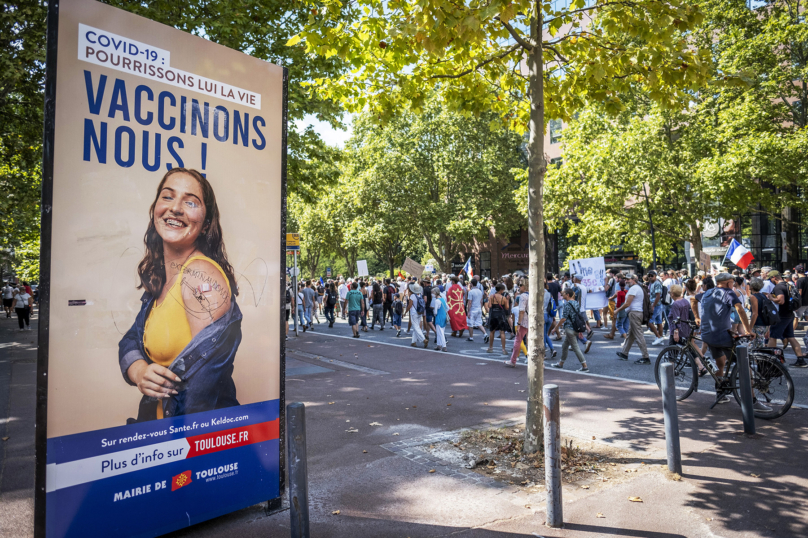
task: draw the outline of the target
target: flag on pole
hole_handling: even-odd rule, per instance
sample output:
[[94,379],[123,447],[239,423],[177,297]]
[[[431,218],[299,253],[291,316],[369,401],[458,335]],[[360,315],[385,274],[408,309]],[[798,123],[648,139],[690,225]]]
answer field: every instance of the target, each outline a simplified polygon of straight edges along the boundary
[[725,257],[731,260],[734,264],[742,269],[746,269],[750,263],[755,259],[751,252],[735,239],[733,238],[727,252]]
[[401,272],[400,270],[398,273],[398,277],[402,279],[404,279],[404,277],[402,273]]
[[319,280],[320,285],[323,286],[324,284],[322,277],[320,277]]
[[467,274],[469,278],[473,278],[473,271],[471,265],[471,258],[469,258],[464,266],[462,271],[467,273]]

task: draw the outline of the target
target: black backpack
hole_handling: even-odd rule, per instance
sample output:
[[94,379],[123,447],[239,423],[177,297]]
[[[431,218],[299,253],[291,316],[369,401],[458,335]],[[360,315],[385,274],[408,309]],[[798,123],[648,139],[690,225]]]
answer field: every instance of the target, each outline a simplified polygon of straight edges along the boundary
[[327,298],[326,303],[328,306],[332,306],[336,304],[337,300],[337,294],[336,292],[331,290],[332,289],[328,289],[326,293],[327,293]]
[[286,304],[290,304],[292,301],[292,296],[291,292],[289,288],[287,288],[286,291]]
[[403,314],[403,304],[400,300],[395,303],[394,307],[395,313],[399,316]]
[[643,301],[642,318],[642,325],[646,325],[650,320],[653,314],[653,310],[651,306],[650,295],[649,288],[645,285],[641,283],[641,287],[644,293]]
[[802,301],[799,292],[796,287],[793,283],[788,283],[787,285],[789,293],[788,299],[788,303],[790,311],[794,312],[800,308]]
[[774,303],[761,293],[755,293],[754,295],[758,302],[758,317],[763,325],[770,326],[775,325],[780,322],[780,318],[777,307]]
[[576,308],[575,311],[575,315],[570,316],[569,320],[572,327],[575,332],[578,333],[586,332],[586,321],[583,314],[580,310]]

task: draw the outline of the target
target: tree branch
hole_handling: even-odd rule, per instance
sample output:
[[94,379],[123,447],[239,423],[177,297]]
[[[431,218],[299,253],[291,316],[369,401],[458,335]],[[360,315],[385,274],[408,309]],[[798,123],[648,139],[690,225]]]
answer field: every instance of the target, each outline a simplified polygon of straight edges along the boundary
[[533,50],[534,45],[522,38],[510,24],[502,20],[498,17],[494,18],[499,21],[508,31],[517,42],[524,48],[529,51]]
[[437,79],[446,78],[451,79],[460,78],[479,69],[480,68],[494,61],[505,57],[521,47],[518,43],[500,54],[487,59],[481,62],[474,67],[455,75],[434,75],[428,78],[433,79]]

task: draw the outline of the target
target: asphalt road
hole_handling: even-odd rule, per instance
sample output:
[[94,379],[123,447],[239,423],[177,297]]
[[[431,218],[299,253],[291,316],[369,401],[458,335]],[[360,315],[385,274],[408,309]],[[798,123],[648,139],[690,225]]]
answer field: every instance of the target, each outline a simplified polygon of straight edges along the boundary
[[[651,346],[654,336],[646,329],[645,337],[652,365],[638,365],[634,363],[641,355],[636,343],[629,352],[630,361],[620,361],[615,354],[621,349],[622,339],[609,340],[603,337],[609,330],[595,328],[595,324],[591,323],[594,331],[592,348],[586,356],[590,372],[575,374],[651,383],[655,383],[653,365],[658,354],[665,346]],[[467,331],[462,338],[451,338],[451,329],[447,326],[445,330],[447,342],[447,352],[486,361],[502,363],[508,358],[513,345],[513,340],[506,340],[507,355],[502,354],[499,336],[494,344],[494,353],[487,353],[488,345],[483,342],[483,335],[475,331],[473,342],[467,342]],[[407,319],[403,320],[404,329],[399,337],[387,324],[384,331],[375,330],[366,332],[360,332],[360,339],[380,344],[398,346],[410,346],[412,339],[411,333],[406,333]],[[353,339],[351,329],[346,320],[338,318],[333,328],[328,328],[324,315],[319,315],[321,323],[314,322],[313,334]],[[790,368],[789,370],[795,384],[795,404],[808,407],[808,368]],[[580,366],[571,349],[564,369],[573,372]],[[699,386],[699,392],[712,392],[711,384],[703,380]],[[797,358],[790,346],[786,354],[787,363],[791,365]],[[551,362],[556,362],[561,354],[561,341],[552,341],[559,356]],[[526,363],[526,356],[521,354],[516,367],[524,367]],[[806,330],[802,329],[797,332],[797,338],[801,342]],[[295,338],[292,325],[290,320],[290,339]],[[429,349],[434,350],[434,334]]]

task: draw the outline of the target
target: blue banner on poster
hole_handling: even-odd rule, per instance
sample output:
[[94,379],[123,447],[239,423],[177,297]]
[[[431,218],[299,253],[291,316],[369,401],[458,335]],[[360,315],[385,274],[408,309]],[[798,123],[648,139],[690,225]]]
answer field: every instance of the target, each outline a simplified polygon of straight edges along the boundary
[[49,439],[47,458],[47,536],[60,537],[114,535],[132,537],[156,536],[279,496],[279,401],[264,402]]

